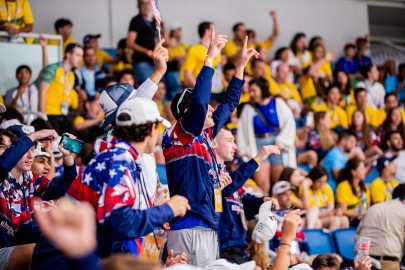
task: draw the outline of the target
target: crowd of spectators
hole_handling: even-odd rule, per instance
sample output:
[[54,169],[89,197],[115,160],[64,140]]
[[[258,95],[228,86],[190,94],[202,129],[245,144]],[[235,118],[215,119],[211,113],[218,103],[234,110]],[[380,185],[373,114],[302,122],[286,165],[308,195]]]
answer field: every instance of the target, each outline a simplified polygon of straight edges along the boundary
[[[217,35],[214,22],[204,21],[197,26],[199,40],[189,45],[182,42],[182,24],[165,22],[158,29],[151,13],[151,1],[137,0],[139,12],[130,22],[127,37],[119,40],[114,57],[101,49],[99,43],[100,34],[87,34],[79,44],[71,37],[75,27],[71,19],[61,18],[54,23],[55,33],[62,36],[64,61],[48,64],[47,45],[58,45],[57,41],[43,38],[21,40],[17,33],[33,31],[34,20],[28,0],[0,0],[0,30],[7,31],[11,42],[38,42],[42,49],[42,69],[37,78],[33,78],[31,68],[22,62],[16,71],[16,87],[1,90],[5,93],[0,99],[0,269],[128,269],[161,269],[160,261],[175,268],[182,264],[219,269],[234,269],[236,263],[248,269],[288,269],[289,265],[296,264],[292,269],[311,269],[300,264],[312,264],[312,269],[340,269],[341,257],[335,254],[311,256],[304,230],[323,229],[331,231],[358,226],[356,239],[363,235],[372,238],[371,258],[365,257],[354,262],[355,269],[371,269],[372,259],[384,269],[399,269],[405,242],[404,190],[405,180],[405,64],[391,59],[382,66],[376,66],[366,54],[371,38],[363,36],[342,45],[344,54],[339,58],[326,47],[327,41],[318,35],[308,40],[304,32],[295,33],[289,45],[272,48],[283,28],[278,22],[276,11],[271,11],[262,24],[270,33],[265,40],[258,40],[255,31],[240,21],[232,26],[233,36]],[[75,154],[58,144],[62,135],[82,142],[82,150]],[[168,190],[161,184],[155,166],[164,167]],[[277,52],[269,58],[270,48]],[[97,263],[97,258],[103,258],[102,266]]]

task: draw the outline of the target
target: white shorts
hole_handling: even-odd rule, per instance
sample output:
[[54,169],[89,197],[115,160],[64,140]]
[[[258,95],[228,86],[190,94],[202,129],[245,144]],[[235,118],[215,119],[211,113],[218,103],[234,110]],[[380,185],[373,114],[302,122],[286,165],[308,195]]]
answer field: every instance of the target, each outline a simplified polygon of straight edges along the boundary
[[15,247],[16,246],[12,246],[10,247],[0,248],[0,270],[7,270],[9,263],[11,255]]

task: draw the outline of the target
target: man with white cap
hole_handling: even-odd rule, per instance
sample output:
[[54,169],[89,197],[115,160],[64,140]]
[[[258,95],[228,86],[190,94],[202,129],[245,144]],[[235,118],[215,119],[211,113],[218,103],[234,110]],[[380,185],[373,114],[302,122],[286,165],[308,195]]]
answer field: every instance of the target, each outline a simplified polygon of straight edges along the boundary
[[146,180],[141,174],[142,169],[139,162],[142,155],[152,151],[156,143],[158,136],[157,124],[162,123],[166,128],[170,128],[170,123],[160,116],[157,105],[151,100],[144,98],[134,98],[126,101],[119,107],[112,135],[108,135],[106,141],[102,141],[96,155],[86,167],[80,181],[75,181],[68,193],[72,197],[78,200],[90,202],[95,210],[98,228],[98,253],[102,258],[114,252],[121,252],[139,254],[142,244],[138,238],[146,235],[161,227],[165,223],[178,216],[183,216],[190,207],[186,198],[179,196],[174,196],[164,204],[160,206],[153,206],[153,203],[146,190]]

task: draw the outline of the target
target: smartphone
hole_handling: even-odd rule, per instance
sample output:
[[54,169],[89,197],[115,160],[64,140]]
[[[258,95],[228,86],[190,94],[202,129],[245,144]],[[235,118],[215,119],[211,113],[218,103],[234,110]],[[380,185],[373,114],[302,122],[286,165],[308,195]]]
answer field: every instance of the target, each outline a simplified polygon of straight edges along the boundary
[[63,147],[64,148],[69,151],[76,154],[79,154],[83,146],[84,142],[76,139],[72,139],[69,137],[65,135],[63,135],[60,143]]
[[312,113],[311,111],[307,113],[306,122],[306,126],[309,127],[313,127],[314,125],[314,116],[313,111]]

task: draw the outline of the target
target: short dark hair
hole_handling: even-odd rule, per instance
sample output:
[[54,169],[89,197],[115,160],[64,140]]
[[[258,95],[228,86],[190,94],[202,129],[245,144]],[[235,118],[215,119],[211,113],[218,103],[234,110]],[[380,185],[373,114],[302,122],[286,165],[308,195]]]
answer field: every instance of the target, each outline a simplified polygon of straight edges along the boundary
[[212,23],[207,21],[203,21],[205,22],[200,23],[198,27],[198,33],[200,38],[202,38],[203,37],[206,30],[209,29],[210,29],[210,27]]
[[135,81],[135,75],[133,70],[127,68],[118,73],[117,77],[117,81],[121,81],[119,80],[125,75],[131,75],[134,79]]
[[345,139],[349,139],[348,138],[353,136],[353,137],[357,138],[355,132],[351,130],[347,129],[345,129],[340,132],[338,137],[338,141],[341,142],[341,140]]
[[3,113],[1,119],[10,120],[15,119],[19,121],[20,123],[24,123],[24,118],[22,114],[17,110],[14,108],[12,108],[8,107],[6,111],[6,112]]
[[277,50],[275,54],[275,58],[273,59],[278,60],[279,60],[281,56],[281,54],[285,51],[289,49],[286,47],[282,47],[278,49]]
[[16,72],[16,77],[17,75],[21,70],[26,69],[28,70],[31,75],[32,73],[32,72],[31,68],[27,65],[21,65],[17,67]]
[[258,78],[254,78],[249,82],[249,86],[256,85],[258,86],[261,92],[261,98],[263,99],[268,98],[271,96],[269,87],[269,83],[268,82],[265,78],[261,77],[256,77]]
[[362,92],[367,92],[367,90],[365,88],[361,87],[357,87],[356,89],[355,87],[354,94],[355,99],[357,99],[358,94]]
[[387,93],[384,97],[384,103],[388,101],[386,100],[391,96],[395,97],[397,101],[398,99],[398,98],[396,94],[392,92],[391,93]]
[[[139,125],[135,125],[135,124],[128,126],[119,126],[116,124],[114,124],[113,135],[116,136],[121,139],[125,140],[129,142],[143,142],[147,136],[149,136],[151,133],[152,128],[153,124],[156,124],[156,128],[158,123],[148,122],[147,123]],[[117,119],[121,121],[127,121],[131,119],[130,114],[129,116],[127,113],[123,113],[119,115]]]
[[398,130],[392,130],[390,131],[386,131],[384,138],[384,142],[388,142],[390,140],[392,135],[395,134],[399,134],[401,137],[402,139],[402,133]]
[[71,43],[67,45],[65,51],[65,59],[66,57],[66,56],[69,52],[71,55],[71,52],[72,54],[75,48],[79,48],[83,49],[83,48],[80,44],[76,43]]
[[58,29],[68,25],[73,26],[73,24],[71,20],[64,18],[60,18],[56,20],[54,24],[54,28],[57,33],[58,31]]
[[4,144],[4,142],[2,136],[6,136],[9,137],[11,142],[13,143],[17,141],[18,139],[13,133],[5,129],[1,129],[0,127],[0,144]]
[[240,26],[245,25],[243,22],[239,22],[235,24],[234,25],[232,29],[233,32],[236,32]]
[[393,199],[399,199],[403,201],[404,199],[405,201],[405,185],[404,183],[399,185],[394,189],[392,196]]
[[320,164],[319,166],[312,168],[307,177],[311,179],[312,181],[316,181],[325,176],[327,176],[327,172]]
[[251,69],[254,69],[258,63],[264,63],[264,60],[260,58],[254,58],[251,63]]
[[43,119],[39,118],[37,118],[31,122],[31,126],[33,126],[36,132],[37,131],[38,131],[46,129],[52,129],[52,128],[51,124],[47,121]]
[[405,68],[405,63],[401,63],[398,67],[398,70],[401,74]]
[[231,62],[227,62],[224,66],[223,71],[224,73],[229,70],[235,70],[236,68],[236,66]]
[[314,270],[318,270],[324,267],[334,268],[337,270],[341,269],[340,268],[340,263],[338,259],[334,256],[329,254],[323,254],[319,255],[314,259],[312,263],[312,267]]
[[[191,103],[192,99],[192,93],[193,89],[191,88],[185,88],[177,93],[174,97],[171,103],[171,111],[176,120],[180,119],[183,116],[185,112],[189,107]],[[182,100],[180,102],[180,98],[183,96]],[[185,93],[183,92],[186,91]]]
[[368,74],[374,66],[375,65],[370,65],[366,66],[362,66],[360,69],[360,71],[364,78],[367,78],[368,76]]

